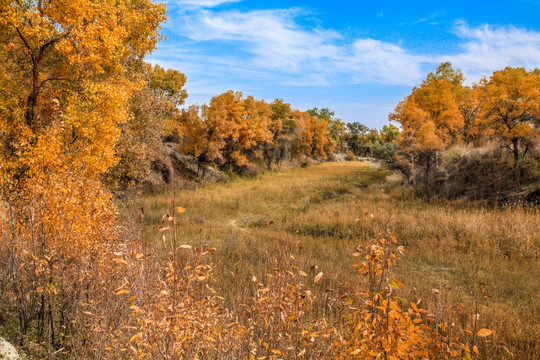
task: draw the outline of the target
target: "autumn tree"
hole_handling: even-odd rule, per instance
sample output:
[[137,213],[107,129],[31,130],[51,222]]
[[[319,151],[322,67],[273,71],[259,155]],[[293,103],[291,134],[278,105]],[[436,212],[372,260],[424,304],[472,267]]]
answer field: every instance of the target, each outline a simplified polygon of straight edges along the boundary
[[268,170],[271,170],[273,162],[279,162],[291,154],[291,149],[293,137],[292,131],[296,125],[292,112],[291,106],[282,99],[275,99],[270,105],[272,112],[270,119],[269,128],[271,135],[271,139],[263,144],[263,156]]
[[178,125],[176,122],[178,120],[179,108],[184,102],[188,95],[184,87],[187,79],[185,75],[178,70],[170,69],[165,69],[157,65],[153,65],[147,64],[146,78],[144,82],[145,87],[152,93],[152,101],[156,106],[158,110],[164,126],[165,136],[169,136],[177,129]]
[[190,107],[182,110],[179,118],[182,128],[182,137],[180,147],[180,151],[193,156],[197,158],[198,164],[198,175],[202,171],[202,177],[204,178],[207,166],[212,166],[219,165],[222,160],[221,150],[224,145],[222,134],[224,130],[222,123],[210,121],[203,115],[208,111],[206,106],[191,105]]
[[402,130],[398,138],[399,145],[405,149],[412,152],[424,168],[424,180],[426,191],[429,195],[430,174],[435,164],[438,152],[445,149],[458,140],[464,123],[462,114],[456,94],[456,88],[461,86],[462,78],[460,73],[452,70],[448,63],[440,65],[435,73],[430,73],[420,86],[413,89],[412,93],[399,103],[393,113],[388,116],[390,120],[400,123]]
[[538,136],[537,124],[540,118],[540,75],[538,71],[528,71],[523,68],[514,68],[508,67],[503,70],[494,72],[489,79],[482,83],[479,96],[482,103],[481,113],[487,125],[512,153],[513,157],[513,166],[515,179],[519,180],[523,160],[534,144],[533,138]]
[[321,158],[326,158],[327,154],[325,150],[328,140],[327,136],[328,130],[328,121],[325,120],[312,115],[308,112],[297,111],[292,112],[297,125],[296,130],[296,137],[294,147],[294,151],[297,156],[311,156]]
[[226,168],[240,168],[251,164],[248,155],[257,149],[257,145],[270,140],[271,134],[268,129],[271,115],[271,109],[265,101],[257,100],[250,96],[245,99],[241,92],[228,91],[212,98],[205,113],[205,121],[220,130],[218,137],[222,143],[220,147],[223,160],[222,166]]
[[108,171],[106,178],[108,185],[114,188],[126,188],[132,185],[138,184],[147,179],[151,171],[153,163],[168,163],[167,154],[164,148],[163,139],[173,132],[179,133],[179,106],[183,104],[188,94],[183,87],[186,80],[185,75],[178,71],[170,69],[166,70],[157,65],[153,66],[138,59],[129,64],[128,72],[134,81],[138,82],[139,88],[134,91],[129,100],[129,120],[120,125],[122,132],[115,149],[118,160],[117,164]]
[[239,144],[242,152],[243,150],[249,158],[260,160],[263,158],[263,152],[264,144],[270,143],[274,140],[274,135],[271,130],[273,111],[271,106],[265,101],[256,99],[249,95],[244,101],[245,115],[243,127],[241,128]]
[[309,114],[319,119],[328,122],[328,127],[327,136],[328,140],[325,148],[325,152],[328,153],[334,152],[335,150],[342,151],[344,150],[345,135],[346,129],[346,124],[340,119],[334,117],[335,113],[328,108],[319,109],[316,107],[307,111]]
[[83,0],[57,1],[8,1],[0,2],[0,195],[3,203],[10,209],[8,225],[1,224],[0,243],[3,251],[9,251],[9,268],[3,266],[13,284],[13,294],[18,313],[21,336],[25,336],[34,324],[41,333],[46,332],[50,354],[65,345],[72,323],[67,314],[74,313],[85,292],[78,286],[89,280],[86,272],[73,271],[97,260],[104,250],[103,244],[113,233],[115,214],[110,203],[110,195],[101,185],[101,177],[115,162],[115,146],[120,134],[120,126],[129,119],[129,99],[137,85],[126,74],[129,61],[142,57],[153,49],[159,37],[159,25],[164,17],[164,7],[148,0],[107,2]]

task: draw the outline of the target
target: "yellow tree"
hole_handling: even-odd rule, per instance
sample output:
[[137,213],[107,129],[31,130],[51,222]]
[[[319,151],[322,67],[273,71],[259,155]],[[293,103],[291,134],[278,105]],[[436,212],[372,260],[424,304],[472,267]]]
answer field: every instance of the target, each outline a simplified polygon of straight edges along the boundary
[[130,63],[128,70],[131,78],[139,83],[139,87],[131,96],[129,102],[129,109],[130,115],[128,121],[121,125],[121,135],[115,150],[118,161],[116,165],[109,170],[105,178],[108,186],[124,188],[138,184],[147,179],[151,171],[152,162],[168,163],[167,154],[164,148],[162,138],[173,137],[172,133],[178,130],[178,121],[180,113],[178,106],[182,104],[187,96],[187,91],[183,89],[186,79],[185,75],[176,70],[166,69],[145,63],[141,60],[136,59]]
[[271,109],[267,103],[261,100],[257,100],[250,96],[244,99],[242,92],[229,91],[212,98],[205,112],[205,122],[207,122],[209,127],[216,127],[219,131],[216,137],[221,142],[220,147],[223,159],[223,165],[227,168],[235,167],[239,168],[252,164],[247,156],[256,150],[258,145],[271,140],[271,135],[269,128],[271,113]]
[[[114,147],[120,133],[119,125],[129,118],[128,99],[137,86],[126,74],[126,64],[132,59],[140,58],[153,49],[159,37],[159,25],[164,17],[164,7],[147,0],[100,1],[96,0],[20,1],[0,1],[0,193],[3,205],[9,207],[10,221],[0,224],[0,244],[10,255],[9,275],[13,282],[14,295],[18,310],[21,335],[26,334],[32,323],[48,314],[47,327],[50,349],[61,346],[69,328],[68,308],[77,306],[75,299],[84,295],[75,287],[86,274],[73,270],[99,256],[101,241],[109,236],[115,215],[110,203],[110,195],[101,187],[100,176],[116,162]],[[38,333],[43,330],[43,322],[38,322]]]
[[183,104],[188,95],[184,87],[185,83],[187,79],[185,74],[173,69],[165,69],[157,65],[153,65],[147,64],[146,75],[143,80],[145,87],[152,93],[152,102],[159,112],[159,116],[164,125],[165,135],[170,135],[176,129],[179,111],[178,107]]
[[268,170],[272,170],[272,164],[275,160],[278,162],[291,155],[291,149],[293,137],[292,132],[295,126],[295,122],[292,114],[292,110],[290,104],[285,102],[281,99],[275,99],[270,105],[272,112],[268,128],[271,134],[271,139],[263,144],[263,156],[267,166]]
[[533,137],[539,136],[535,126],[540,118],[540,73],[536,71],[528,71],[523,68],[514,68],[508,67],[503,70],[494,72],[489,79],[483,83],[480,89],[480,96],[482,103],[481,115],[495,135],[503,141],[505,145],[513,154],[514,177],[519,180],[521,165],[525,157],[534,145]]
[[292,113],[296,124],[295,130],[294,151],[295,156],[311,156],[311,147],[313,140],[313,134],[311,126],[312,116],[306,112],[296,110]]
[[459,140],[464,121],[456,94],[462,80],[459,73],[451,72],[446,62],[440,66],[435,73],[430,73],[421,85],[413,89],[412,93],[399,103],[393,113],[389,114],[389,119],[400,123],[402,130],[398,138],[398,143],[405,149],[415,154],[418,162],[423,163],[424,167],[424,182],[429,196],[429,189],[430,175],[436,160],[437,153]]
[[297,156],[310,156],[322,158],[326,158],[325,148],[328,143],[328,121],[315,117],[308,112],[304,112],[296,110],[292,113],[296,124],[296,137],[294,147],[294,151]]
[[272,142],[274,135],[270,126],[276,123],[272,121],[273,112],[272,107],[265,100],[258,100],[249,95],[244,102],[245,113],[244,122],[242,125],[239,146],[242,152],[249,155],[255,159],[259,159],[263,158],[264,145]]
[[234,92],[231,90],[222,94],[213,97],[205,112],[205,121],[208,127],[216,129],[216,141],[221,152],[222,162],[225,166],[232,166],[238,160],[240,166],[248,163],[247,159],[243,158],[236,148],[238,144],[240,136],[240,125],[243,121],[244,113],[244,101],[242,92]]
[[327,156],[327,151],[332,151],[334,147],[332,145],[329,150],[328,146],[330,142],[329,139],[329,122],[326,120],[313,117],[311,119],[311,127],[313,135],[312,146],[312,156],[325,159]]
[[226,124],[219,122],[220,118],[214,118],[210,120],[205,116],[208,110],[206,106],[201,107],[196,105],[193,105],[188,108],[181,111],[180,119],[182,140],[181,138],[180,150],[185,153],[196,157],[198,161],[198,174],[203,169],[202,177],[204,177],[207,165],[219,165],[222,161],[221,149],[224,147],[223,134]]

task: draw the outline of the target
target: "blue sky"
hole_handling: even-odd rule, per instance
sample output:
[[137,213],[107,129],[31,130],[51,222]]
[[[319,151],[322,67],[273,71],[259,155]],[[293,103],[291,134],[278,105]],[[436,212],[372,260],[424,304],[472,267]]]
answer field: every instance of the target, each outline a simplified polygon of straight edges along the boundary
[[540,0],[502,1],[452,1],[448,2],[388,0],[384,1],[277,0],[273,1],[235,0],[165,0],[170,18],[161,31],[166,38],[150,58],[151,62],[184,72],[187,76],[188,104],[208,102],[212,96],[230,89],[270,101],[280,97],[302,111],[314,107],[328,107],[346,122],[359,121],[371,127],[379,128],[388,123],[387,116],[398,102],[442,62],[449,61],[462,70],[468,82],[478,81],[481,77],[506,66],[540,67]]

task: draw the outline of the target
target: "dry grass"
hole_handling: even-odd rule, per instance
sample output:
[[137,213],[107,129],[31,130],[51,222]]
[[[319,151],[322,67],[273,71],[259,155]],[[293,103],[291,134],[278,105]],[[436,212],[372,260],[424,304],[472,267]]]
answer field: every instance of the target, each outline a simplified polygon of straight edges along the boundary
[[[480,313],[477,326],[493,329],[496,334],[478,343],[483,359],[534,359],[540,357],[540,226],[539,208],[505,207],[489,209],[477,203],[448,202],[428,203],[409,197],[400,190],[387,188],[385,181],[387,173],[366,163],[348,162],[344,163],[330,163],[278,173],[264,174],[252,179],[241,179],[188,190],[176,190],[176,204],[186,208],[179,221],[179,243],[218,248],[212,257],[216,279],[215,288],[220,296],[224,297],[227,308],[240,313],[242,304],[255,294],[254,277],[259,280],[273,268],[292,256],[296,264],[312,278],[321,271],[325,274],[316,287],[314,317],[325,312],[326,293],[347,293],[346,283],[354,281],[353,259],[351,255],[362,238],[388,228],[406,248],[406,256],[393,272],[406,285],[400,296],[410,301],[422,299],[422,305],[435,314],[450,316],[450,304],[465,304],[465,310],[450,318],[456,325],[460,335],[466,342],[472,339],[463,330],[471,329],[474,312]],[[170,193],[143,196],[121,205],[123,216],[137,218],[140,206],[144,206],[146,213],[146,234],[155,247],[165,252],[169,247],[162,243],[158,229],[162,215],[170,211]],[[376,218],[367,225],[354,221],[366,211],[372,212]],[[442,292],[437,299],[432,292],[435,287]]]

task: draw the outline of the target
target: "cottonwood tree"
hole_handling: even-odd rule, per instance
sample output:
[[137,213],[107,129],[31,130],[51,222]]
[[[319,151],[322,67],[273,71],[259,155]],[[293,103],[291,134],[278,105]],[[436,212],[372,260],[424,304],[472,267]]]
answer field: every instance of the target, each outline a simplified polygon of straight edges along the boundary
[[133,80],[138,82],[140,87],[131,95],[129,102],[130,119],[121,125],[122,132],[115,149],[118,160],[117,164],[108,171],[106,178],[107,185],[116,188],[125,188],[138,184],[147,179],[151,171],[153,162],[167,163],[168,159],[163,143],[164,138],[170,136],[172,132],[178,132],[180,111],[179,106],[183,104],[187,95],[184,85],[186,80],[185,75],[179,71],[170,69],[166,70],[157,65],[153,66],[138,59],[130,63],[128,71]]
[[380,139],[383,143],[390,143],[394,142],[397,138],[399,134],[399,128],[392,124],[388,124],[383,126],[379,133]]
[[245,99],[241,92],[228,91],[212,98],[205,112],[205,120],[211,126],[216,126],[216,129],[221,130],[216,137],[221,142],[220,147],[223,161],[222,166],[229,169],[235,168],[239,168],[252,164],[248,158],[249,153],[256,150],[257,145],[270,140],[271,134],[268,128],[271,115],[271,109],[264,101],[256,100],[250,96]]
[[513,166],[515,179],[519,181],[522,163],[525,157],[534,145],[533,137],[538,136],[537,124],[540,118],[540,75],[538,71],[528,71],[523,68],[514,68],[508,67],[503,70],[494,72],[489,79],[484,81],[481,85],[479,97],[482,103],[481,114],[486,124],[511,152],[513,156]]
[[344,150],[344,145],[346,128],[346,124],[340,119],[334,117],[335,113],[328,108],[319,109],[316,107],[307,111],[309,114],[319,119],[327,122],[328,129],[327,134],[328,141],[325,148],[325,153],[331,153],[335,151],[335,150],[342,151]]
[[283,101],[283,99],[275,99],[270,105],[272,112],[270,119],[268,131],[269,129],[271,136],[268,142],[263,143],[263,157],[268,170],[272,170],[272,163],[279,162],[288,156],[292,155],[291,150],[293,138],[293,131],[296,125],[295,122],[290,104]]
[[430,176],[436,161],[438,152],[447,148],[458,139],[464,122],[463,117],[456,94],[456,87],[460,86],[462,79],[459,73],[451,71],[447,63],[440,65],[435,73],[430,73],[420,86],[413,89],[412,93],[399,103],[394,112],[389,115],[390,120],[400,123],[402,130],[398,138],[398,142],[401,147],[413,153],[417,160],[424,168],[424,182],[426,190],[429,197],[429,184],[431,180]]
[[346,140],[348,147],[352,150],[354,154],[359,155],[363,147],[364,143],[364,138],[365,134],[369,131],[369,128],[363,124],[359,122],[353,122],[346,125],[348,130]]
[[66,338],[75,326],[68,314],[73,314],[87,288],[81,288],[79,284],[89,284],[89,274],[84,272],[85,265],[97,260],[104,251],[103,244],[112,233],[115,214],[110,202],[110,194],[102,188],[100,178],[115,162],[115,145],[120,134],[119,125],[129,119],[129,98],[137,86],[126,74],[127,64],[131,59],[141,58],[154,48],[159,36],[159,24],[164,18],[165,8],[148,0],[107,2],[83,0],[57,1],[7,1],[0,2],[0,197],[9,209],[9,222],[0,224],[0,247],[9,254],[9,267],[2,265],[2,271],[7,271],[13,284],[13,293],[19,316],[19,329],[21,336],[27,335],[32,324],[36,324],[38,334],[47,333],[47,342],[50,354],[62,346],[67,346]]
[[222,134],[224,130],[222,123],[211,121],[204,117],[207,110],[205,106],[192,105],[186,109],[182,109],[180,117],[182,139],[180,146],[180,151],[198,158],[198,175],[202,171],[202,177],[204,178],[207,166],[215,166],[220,164],[222,160],[221,149],[224,145]]
[[328,132],[328,121],[315,117],[308,112],[304,112],[296,110],[292,113],[297,126],[295,130],[296,132],[296,136],[294,146],[294,151],[297,156],[311,156],[321,158],[326,158],[327,154],[325,148],[328,142],[327,134]]

